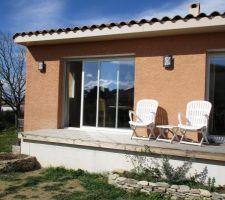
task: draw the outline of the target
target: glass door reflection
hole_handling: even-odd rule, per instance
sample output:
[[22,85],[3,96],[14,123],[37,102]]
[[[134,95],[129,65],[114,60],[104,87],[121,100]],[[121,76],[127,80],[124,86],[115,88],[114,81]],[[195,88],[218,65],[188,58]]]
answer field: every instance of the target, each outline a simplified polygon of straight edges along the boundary
[[98,62],[85,62],[84,65],[84,79],[83,104],[83,125],[86,126],[96,126],[96,115],[97,101],[97,97],[98,77]]
[[125,128],[129,127],[128,120],[129,122],[129,110],[133,110],[134,92],[134,59],[122,59],[92,60],[84,61],[83,70],[83,126],[103,127],[112,128]]
[[100,63],[100,69],[99,67],[100,72],[99,83],[99,102],[98,123],[98,127],[115,127],[116,125],[116,109],[117,89],[117,63],[112,61],[104,61]]

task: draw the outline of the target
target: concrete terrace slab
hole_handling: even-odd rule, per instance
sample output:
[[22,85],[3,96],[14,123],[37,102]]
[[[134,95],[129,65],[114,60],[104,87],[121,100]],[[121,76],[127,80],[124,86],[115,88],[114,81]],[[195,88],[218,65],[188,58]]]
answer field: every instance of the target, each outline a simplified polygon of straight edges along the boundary
[[203,145],[202,147],[198,146],[181,144],[175,142],[172,144],[164,142],[157,142],[154,140],[149,141],[135,140],[131,140],[131,133],[127,133],[112,131],[83,130],[79,129],[74,130],[64,129],[49,129],[45,130],[41,130],[26,132],[20,135],[20,138],[31,141],[43,143],[51,143],[73,145],[78,146],[109,149],[124,151],[141,152],[156,154],[175,156],[182,157],[187,157],[201,159],[221,161],[225,161],[225,144],[215,145]]

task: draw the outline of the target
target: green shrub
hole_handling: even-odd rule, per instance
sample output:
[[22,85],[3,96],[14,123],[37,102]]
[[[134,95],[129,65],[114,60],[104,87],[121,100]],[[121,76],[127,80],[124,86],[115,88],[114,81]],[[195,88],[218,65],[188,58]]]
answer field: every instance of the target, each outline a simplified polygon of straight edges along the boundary
[[168,157],[164,157],[162,163],[162,173],[164,174],[167,181],[167,182],[177,184],[179,184],[187,180],[187,174],[191,168],[192,164],[190,161],[185,161],[181,166],[177,167],[176,168],[171,165],[169,161]]
[[209,177],[207,183],[207,189],[212,192],[215,191],[215,181],[216,183],[214,176],[213,178]]

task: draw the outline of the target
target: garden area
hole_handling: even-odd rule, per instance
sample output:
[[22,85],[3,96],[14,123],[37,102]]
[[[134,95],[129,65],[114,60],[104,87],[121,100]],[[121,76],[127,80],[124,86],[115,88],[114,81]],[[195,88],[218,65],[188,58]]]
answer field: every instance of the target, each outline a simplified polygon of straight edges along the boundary
[[[45,169],[40,169],[28,172],[0,172],[0,200],[27,199],[43,199],[48,200],[52,199],[59,200],[125,200],[170,200],[157,192],[150,195],[145,194],[137,191],[133,192],[128,192],[124,189],[120,189],[112,185],[108,184],[108,179],[106,174],[93,174],[80,170],[67,170],[63,168],[49,168]],[[10,113],[4,113],[4,119],[0,123],[0,152],[12,152],[12,145],[16,144],[17,140],[17,134],[15,128],[13,127],[14,119]]]
[[12,173],[14,172],[0,174],[0,199],[42,199],[49,200],[47,199],[64,200],[131,200],[170,200],[159,193],[153,193],[149,195],[139,192],[128,192],[122,189],[116,188],[115,186],[108,184],[106,175],[96,174],[91,174],[81,170],[73,171],[75,170],[67,170],[63,168],[47,168],[24,173]]
[[[175,167],[171,165],[168,157],[164,157],[160,163],[155,162],[154,165],[149,165],[145,159],[141,160],[137,157],[127,157],[132,160],[134,167],[132,171],[117,170],[109,174],[101,174],[89,173],[80,169],[78,170],[69,170],[62,167],[53,168],[37,169],[27,172],[7,168],[11,170],[5,171],[0,169],[0,200],[10,199],[31,199],[80,200],[163,200],[192,199],[201,200],[210,199],[221,200],[225,199],[225,186],[216,186],[216,180],[212,177],[208,177],[207,167],[201,171],[190,176],[189,173],[192,167],[192,160],[186,160],[180,167]],[[12,145],[16,144],[17,140],[17,130],[13,127],[14,120],[13,116],[9,111],[0,116],[2,119],[0,123],[0,152],[12,152]]]

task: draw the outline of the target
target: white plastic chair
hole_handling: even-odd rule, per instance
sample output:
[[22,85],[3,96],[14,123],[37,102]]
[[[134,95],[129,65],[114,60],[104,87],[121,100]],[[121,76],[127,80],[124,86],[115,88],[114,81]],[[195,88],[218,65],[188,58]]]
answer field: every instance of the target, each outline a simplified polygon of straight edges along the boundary
[[[208,121],[211,109],[212,106],[210,102],[206,101],[198,100],[200,101],[192,101],[187,104],[186,113],[186,123],[184,124],[182,124],[182,116],[180,112],[178,115],[178,119],[179,123],[178,126],[180,131],[182,135],[180,142],[181,143],[188,144],[199,145],[201,146],[205,139],[206,144],[207,143],[209,143],[207,137],[207,135]],[[187,131],[188,132],[196,132],[201,134],[202,136],[201,141],[199,142],[191,142],[185,141]]]
[[[131,128],[133,131],[133,133],[131,139],[135,139],[150,140],[153,136],[155,139],[154,127],[155,129],[155,120],[157,109],[159,104],[158,101],[150,99],[144,99],[137,102],[136,114],[134,111],[129,111],[129,115],[130,119],[129,123]],[[137,128],[146,128],[151,131],[150,132],[148,136],[149,137],[145,137],[137,136],[136,131]]]

